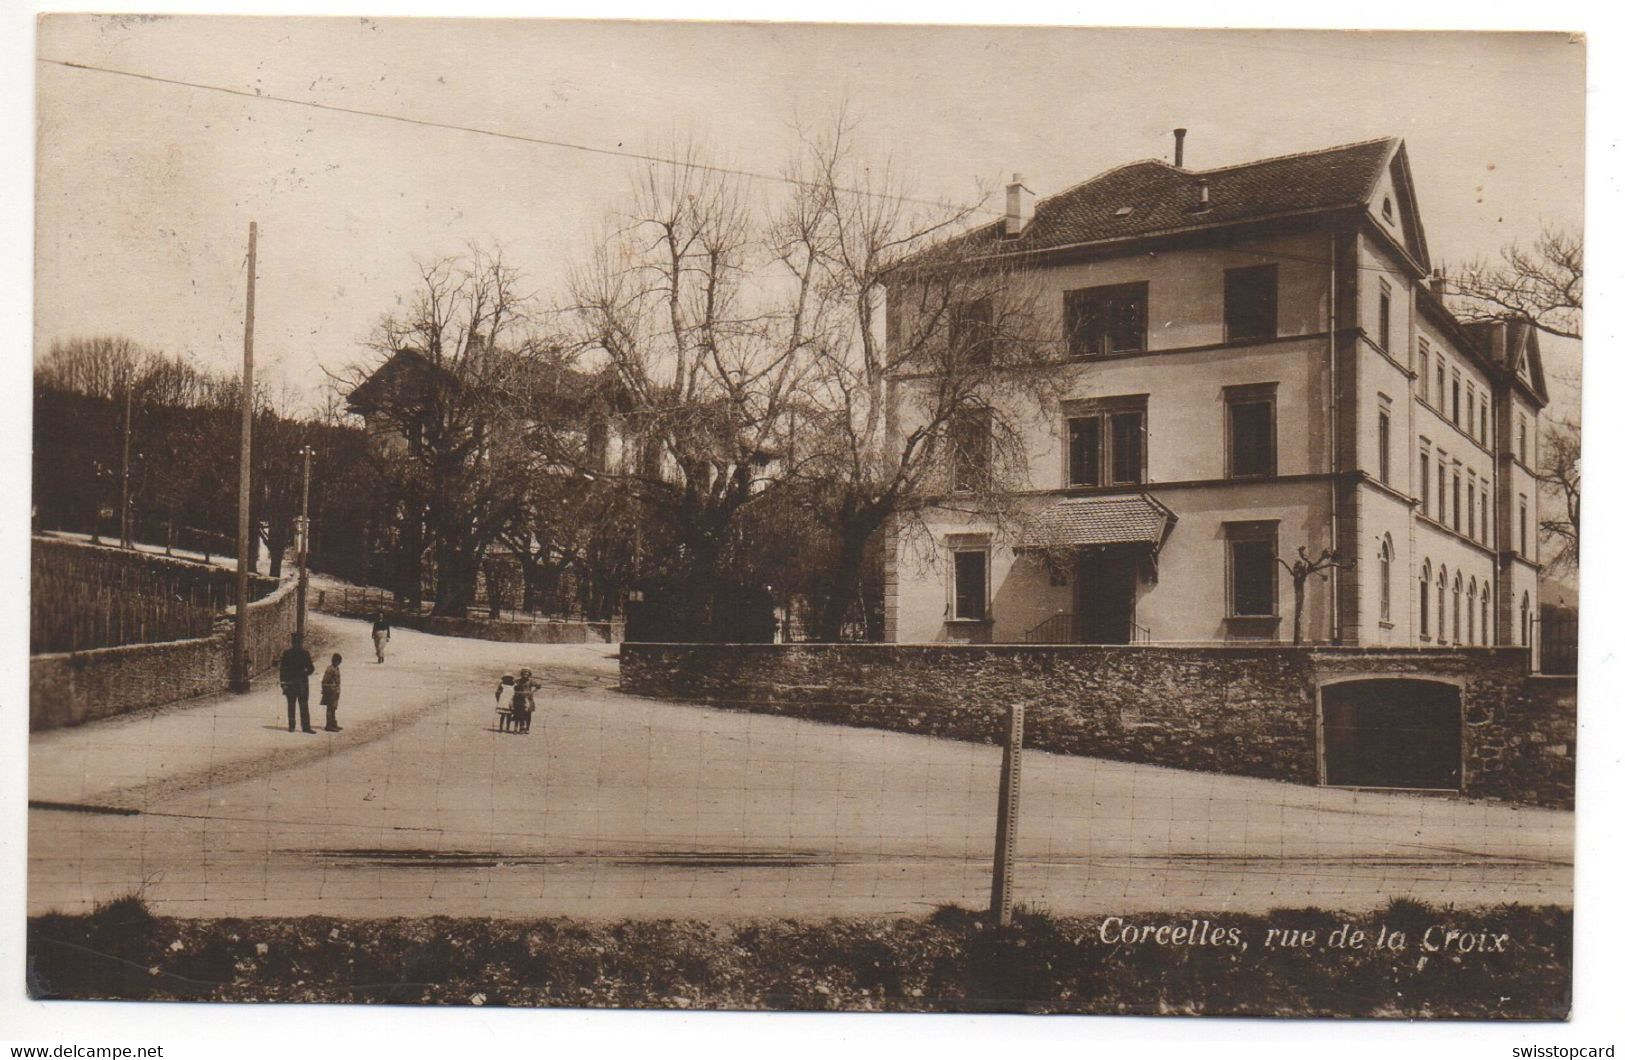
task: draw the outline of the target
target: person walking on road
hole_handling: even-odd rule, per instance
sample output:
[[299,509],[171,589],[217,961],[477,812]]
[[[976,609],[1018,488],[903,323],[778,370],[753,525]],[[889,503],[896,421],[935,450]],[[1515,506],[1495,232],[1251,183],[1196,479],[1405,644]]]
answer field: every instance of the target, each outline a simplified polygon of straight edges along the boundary
[[297,632],[292,635],[291,647],[282,653],[279,663],[279,677],[282,691],[287,701],[288,732],[294,731],[296,705],[302,732],[314,734],[309,715],[309,678],[316,668],[310,655],[303,647],[301,635]]
[[321,703],[326,709],[326,731],[331,732],[343,731],[337,723],[336,715],[340,697],[341,685],[340,667],[342,662],[342,656],[336,653],[331,656],[331,663],[324,673],[321,684]]
[[378,663],[382,664],[385,660],[385,646],[390,638],[390,626],[383,613],[379,612],[372,626],[372,638],[375,648]]

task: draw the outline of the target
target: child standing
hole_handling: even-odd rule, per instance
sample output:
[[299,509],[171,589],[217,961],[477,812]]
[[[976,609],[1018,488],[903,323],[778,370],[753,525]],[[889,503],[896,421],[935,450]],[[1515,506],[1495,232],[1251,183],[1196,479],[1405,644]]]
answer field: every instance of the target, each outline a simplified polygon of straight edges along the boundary
[[515,681],[511,674],[504,674],[500,680],[495,690],[495,700],[500,732],[510,732],[513,725],[513,688]]
[[339,702],[341,689],[341,679],[340,668],[342,661],[342,655],[336,653],[331,656],[330,666],[325,670],[321,684],[321,704],[326,707],[326,731],[333,732],[342,731],[336,720],[336,714]]
[[513,688],[513,717],[516,731],[529,734],[531,716],[534,710],[534,697],[537,684],[534,680],[530,669],[522,668]]

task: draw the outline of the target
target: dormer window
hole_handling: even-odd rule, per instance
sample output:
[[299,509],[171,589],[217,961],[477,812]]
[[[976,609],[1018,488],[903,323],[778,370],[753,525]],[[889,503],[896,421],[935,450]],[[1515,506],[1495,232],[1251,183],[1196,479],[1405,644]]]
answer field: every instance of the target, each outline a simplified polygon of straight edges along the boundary
[[1114,212],[1114,216],[1120,218],[1129,216],[1135,210],[1131,204],[1117,208]]
[[1382,206],[1382,215],[1384,219],[1390,223],[1394,222],[1395,218],[1393,206],[1391,198],[1385,196]]

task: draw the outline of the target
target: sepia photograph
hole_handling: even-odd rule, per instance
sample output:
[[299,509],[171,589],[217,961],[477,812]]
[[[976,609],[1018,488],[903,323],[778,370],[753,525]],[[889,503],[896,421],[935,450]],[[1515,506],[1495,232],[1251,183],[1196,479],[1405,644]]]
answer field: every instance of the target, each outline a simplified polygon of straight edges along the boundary
[[32,1000],[616,1009],[1556,1021],[1570,1018],[1574,979],[1587,42],[1582,33],[1184,29],[306,16],[46,14],[36,21],[31,440],[28,585],[25,983]]

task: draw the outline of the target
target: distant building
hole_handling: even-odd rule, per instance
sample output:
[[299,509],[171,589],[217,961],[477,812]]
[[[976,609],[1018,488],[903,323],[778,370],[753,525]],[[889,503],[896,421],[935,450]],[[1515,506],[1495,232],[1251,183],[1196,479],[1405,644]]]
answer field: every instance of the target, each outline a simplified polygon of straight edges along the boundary
[[[1150,160],[1126,164],[1035,204],[1019,181],[1009,188],[1009,216],[962,238],[1036,279],[1065,336],[1065,398],[1054,420],[1037,418],[1027,439],[1030,484],[1018,497],[1019,520],[993,522],[945,498],[924,517],[927,533],[891,532],[885,634],[893,642],[1202,642],[1291,640],[1293,584],[1281,561],[1332,548],[1355,564],[1307,584],[1303,624],[1307,641],[1405,645],[1526,644],[1537,605],[1538,447],[1547,397],[1535,331],[1518,325],[1462,325],[1440,299],[1403,141],[1387,138],[1202,171]],[[906,312],[894,308],[888,328],[909,328]]]

